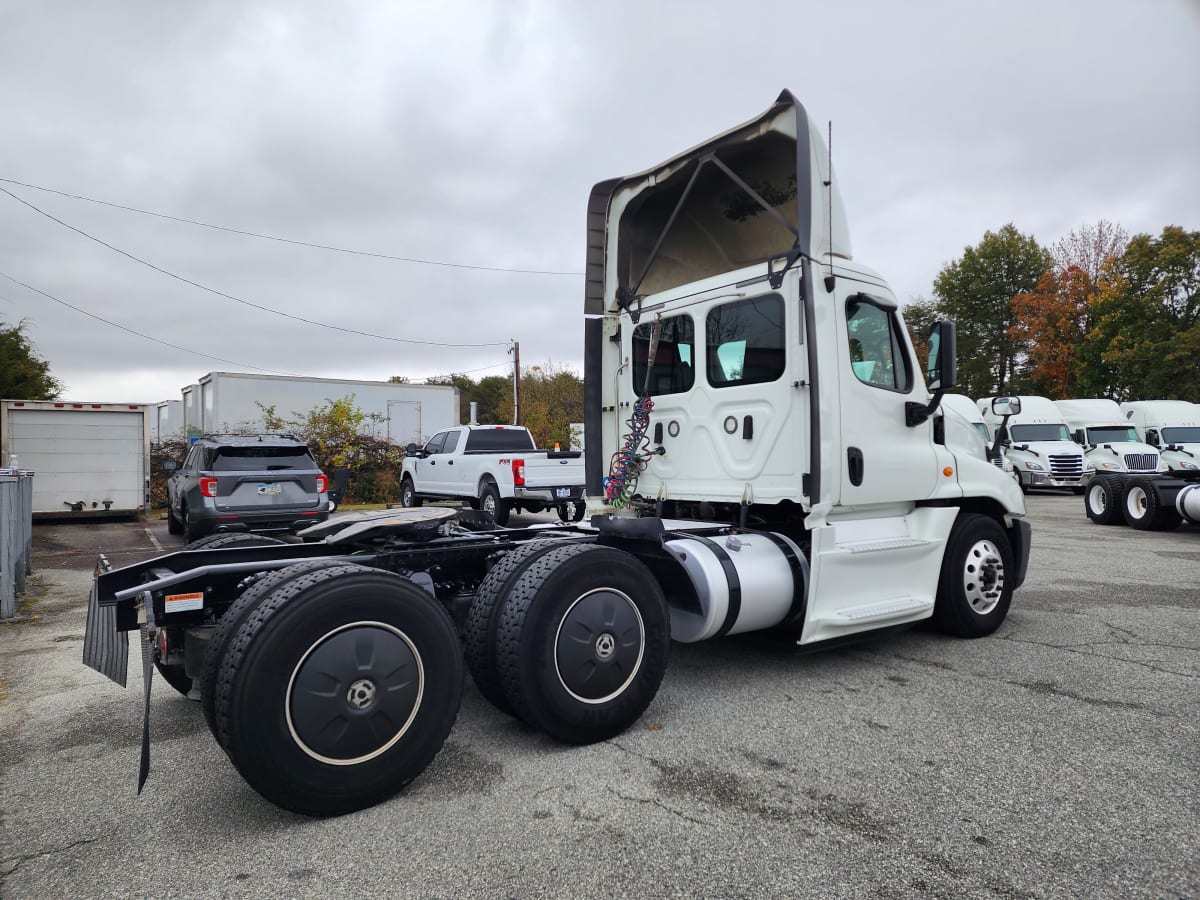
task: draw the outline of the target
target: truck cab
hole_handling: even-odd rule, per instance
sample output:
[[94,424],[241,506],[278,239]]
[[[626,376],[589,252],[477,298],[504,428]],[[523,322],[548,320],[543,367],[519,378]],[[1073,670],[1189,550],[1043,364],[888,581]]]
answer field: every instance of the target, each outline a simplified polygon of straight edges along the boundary
[[1178,400],[1155,400],[1122,403],[1120,407],[1128,422],[1133,425],[1140,440],[1156,449],[1171,473],[1188,477],[1200,476],[1200,405]]
[[1019,396],[1021,411],[1009,417],[1006,423],[992,411],[991,397],[978,401],[978,410],[994,436],[1003,425],[1004,433],[999,436],[1003,454],[1011,463],[1013,476],[1024,492],[1032,488],[1066,488],[1082,494],[1095,472],[1095,467],[1072,438],[1066,422],[1054,402],[1044,396]]
[[962,446],[969,452],[979,453],[999,469],[1012,477],[1014,472],[1012,463],[1004,453],[998,450],[993,453],[994,433],[986,422],[977,404],[965,395],[948,393],[942,396],[940,412],[944,419],[945,439],[948,446]]
[[1141,441],[1136,429],[1126,418],[1115,401],[1104,399],[1072,399],[1053,401],[1067,424],[1073,440],[1081,446],[1097,472],[1144,474],[1164,473],[1168,470],[1157,449]]

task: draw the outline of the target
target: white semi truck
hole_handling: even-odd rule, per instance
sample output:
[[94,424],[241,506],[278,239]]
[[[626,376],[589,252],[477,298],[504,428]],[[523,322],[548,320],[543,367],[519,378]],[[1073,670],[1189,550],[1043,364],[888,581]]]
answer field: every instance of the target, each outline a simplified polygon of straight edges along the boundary
[[[282,545],[258,535],[229,535],[114,571],[101,560],[89,607],[85,662],[123,684],[127,631],[141,631],[145,685],[159,666],[178,689],[198,689],[209,727],[245,780],[273,803],[310,815],[338,814],[381,802],[415,778],[437,753],[457,715],[465,663],[483,694],[499,708],[567,743],[611,739],[642,717],[664,677],[671,641],[696,642],[759,629],[779,629],[809,648],[928,620],[947,633],[973,639],[999,628],[1029,563],[1030,531],[1018,485],[985,459],[946,441],[938,401],[956,381],[953,323],[935,325],[928,366],[917,359],[887,281],[852,257],[844,215],[820,131],[787,91],[764,114],[646,171],[597,183],[588,202],[585,338],[586,523],[502,530],[482,511],[422,508],[352,516],[308,530],[305,543]],[[141,782],[148,771],[148,731],[144,731]]]
[[1019,396],[1020,412],[1011,416],[1006,424],[992,410],[992,397],[978,401],[979,411],[994,436],[1003,427],[999,443],[1004,455],[1011,463],[1014,476],[1024,492],[1034,488],[1065,488],[1081,495],[1095,473],[1094,464],[1073,440],[1063,415],[1054,402],[1044,396]]
[[1128,422],[1115,401],[1107,399],[1071,399],[1053,401],[1066,423],[1074,441],[1081,446],[1097,472],[1136,474],[1165,473],[1167,469],[1156,449],[1142,442],[1135,428]]
[[1013,477],[1014,473],[1012,462],[995,446],[994,436],[976,402],[961,394],[945,393],[942,398],[940,412],[945,419],[944,425],[947,444],[952,445],[961,444],[979,454],[1006,473]]
[[1140,440],[1153,447],[1160,453],[1163,462],[1172,474],[1186,474],[1200,472],[1200,405],[1180,400],[1153,400],[1121,403],[1120,408],[1126,418],[1134,427]]
[[33,472],[32,511],[35,518],[88,518],[125,517],[145,512],[149,504],[149,474],[150,420],[153,405],[140,403],[99,403],[52,400],[0,400],[0,461]]

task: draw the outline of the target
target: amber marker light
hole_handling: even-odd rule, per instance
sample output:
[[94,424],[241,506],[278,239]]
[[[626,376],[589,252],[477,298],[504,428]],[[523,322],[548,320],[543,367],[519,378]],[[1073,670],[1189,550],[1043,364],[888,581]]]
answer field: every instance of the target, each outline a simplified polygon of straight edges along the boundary
[[953,475],[954,471],[952,467],[947,466],[943,468],[943,476],[949,477]]

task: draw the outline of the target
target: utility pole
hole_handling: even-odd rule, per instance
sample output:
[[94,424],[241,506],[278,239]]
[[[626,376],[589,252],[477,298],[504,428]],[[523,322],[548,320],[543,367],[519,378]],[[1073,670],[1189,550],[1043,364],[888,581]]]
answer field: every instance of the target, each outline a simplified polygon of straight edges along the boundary
[[513,380],[514,416],[514,425],[520,424],[521,397],[520,378],[520,359],[519,342],[513,341],[509,352],[513,354],[514,359]]

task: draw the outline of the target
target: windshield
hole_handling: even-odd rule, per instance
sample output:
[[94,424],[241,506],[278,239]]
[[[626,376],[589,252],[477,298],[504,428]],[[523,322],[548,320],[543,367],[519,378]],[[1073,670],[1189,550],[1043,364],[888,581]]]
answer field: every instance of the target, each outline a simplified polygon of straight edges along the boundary
[[1097,445],[1105,443],[1130,442],[1139,442],[1134,426],[1110,426],[1091,428],[1087,429],[1088,438],[1091,443]]
[[1200,443],[1200,426],[1189,426],[1187,427],[1166,427],[1162,429],[1162,437],[1165,442],[1173,444],[1192,443]]
[[1056,441],[1070,441],[1071,437],[1065,424],[1025,424],[1008,426],[1013,442]]

